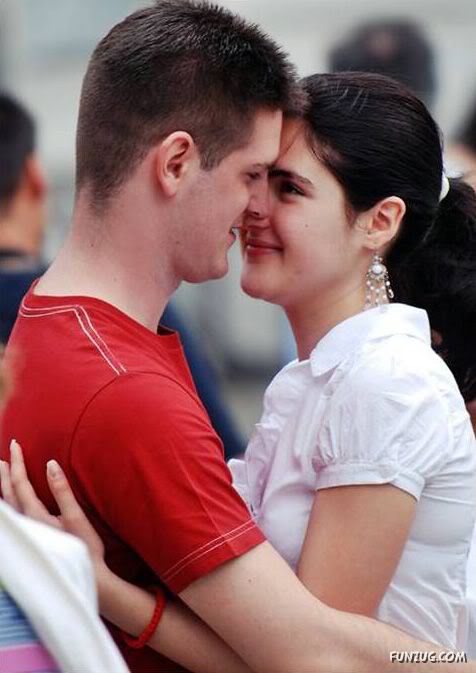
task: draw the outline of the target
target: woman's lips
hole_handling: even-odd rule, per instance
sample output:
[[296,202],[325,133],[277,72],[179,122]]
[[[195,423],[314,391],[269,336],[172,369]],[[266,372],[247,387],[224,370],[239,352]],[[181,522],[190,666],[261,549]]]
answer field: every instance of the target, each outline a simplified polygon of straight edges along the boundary
[[278,246],[270,243],[266,243],[257,241],[247,241],[245,248],[247,254],[253,256],[258,256],[267,255],[278,252],[281,252],[283,249]]

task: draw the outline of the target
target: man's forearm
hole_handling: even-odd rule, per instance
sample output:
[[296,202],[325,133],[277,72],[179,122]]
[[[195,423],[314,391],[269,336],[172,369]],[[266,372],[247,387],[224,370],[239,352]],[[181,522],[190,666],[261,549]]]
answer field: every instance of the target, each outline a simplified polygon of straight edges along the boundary
[[422,654],[419,658],[427,663],[397,661],[406,657],[396,657],[394,653],[431,653],[436,659],[442,652],[451,652],[447,648],[419,640],[391,626],[363,616],[348,614],[326,607],[321,619],[322,624],[320,630],[323,648],[321,655],[322,670],[330,673],[357,672],[369,672],[382,673],[389,672],[412,673],[463,673],[476,672],[476,663],[472,661],[465,663],[457,663],[451,660],[434,662],[429,661],[427,655]]
[[319,602],[299,581],[285,562],[268,543],[262,543],[245,554],[219,567],[212,573],[196,581],[181,593],[181,598],[233,648],[252,669],[260,673],[384,673],[392,671],[404,673],[425,673],[436,671],[443,673],[476,672],[476,664],[402,664],[389,658],[392,651],[416,651],[439,652],[445,648],[417,640],[392,627],[363,616],[340,612]]

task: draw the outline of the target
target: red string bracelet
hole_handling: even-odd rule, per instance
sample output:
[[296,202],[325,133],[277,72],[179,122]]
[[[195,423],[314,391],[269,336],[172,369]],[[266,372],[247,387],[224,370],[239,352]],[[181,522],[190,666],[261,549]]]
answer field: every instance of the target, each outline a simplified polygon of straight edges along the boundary
[[135,638],[121,631],[121,636],[126,644],[133,649],[141,649],[146,645],[157,628],[163,613],[166,603],[166,598],[164,593],[159,589],[156,596],[156,605],[150,622],[139,636]]

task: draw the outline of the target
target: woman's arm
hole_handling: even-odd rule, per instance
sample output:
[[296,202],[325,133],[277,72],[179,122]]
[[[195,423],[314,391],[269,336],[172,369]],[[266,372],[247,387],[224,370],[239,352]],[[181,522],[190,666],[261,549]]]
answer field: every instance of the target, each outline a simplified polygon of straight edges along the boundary
[[[199,673],[246,673],[251,670],[238,655],[184,604],[178,600],[167,603],[158,627],[147,644],[153,649],[191,671]],[[129,634],[138,636],[151,619],[155,606],[155,596],[123,580],[103,566],[102,576],[97,576],[99,600],[101,615]]]
[[297,571],[298,576],[307,588],[317,597],[330,606],[341,610],[373,616],[386,590],[398,564],[412,524],[416,507],[416,500],[406,492],[389,484],[377,485],[343,486],[319,490],[316,494]]
[[[61,513],[60,517],[51,516],[36,495],[27,475],[21,450],[17,443],[11,443],[11,466],[3,462],[0,466],[1,489],[5,500],[17,510],[35,519],[66,531],[82,539],[88,547],[95,571],[101,615],[131,636],[138,636],[149,623],[155,608],[155,597],[146,591],[123,580],[109,570],[104,561],[104,548],[102,542],[78,504],[63,472],[56,462],[50,461],[47,472],[49,486]],[[250,669],[237,654],[185,605],[178,599],[167,603],[158,627],[147,644],[153,649],[191,671],[198,673],[248,673]]]

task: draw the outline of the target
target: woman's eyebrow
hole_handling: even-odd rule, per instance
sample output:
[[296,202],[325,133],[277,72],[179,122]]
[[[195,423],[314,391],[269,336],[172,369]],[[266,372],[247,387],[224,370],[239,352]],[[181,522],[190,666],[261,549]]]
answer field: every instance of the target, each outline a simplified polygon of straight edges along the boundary
[[270,178],[276,178],[276,177],[289,179],[292,180],[297,181],[310,186],[313,186],[313,183],[307,178],[297,173],[278,166],[274,166],[270,168],[270,169],[268,174]]

